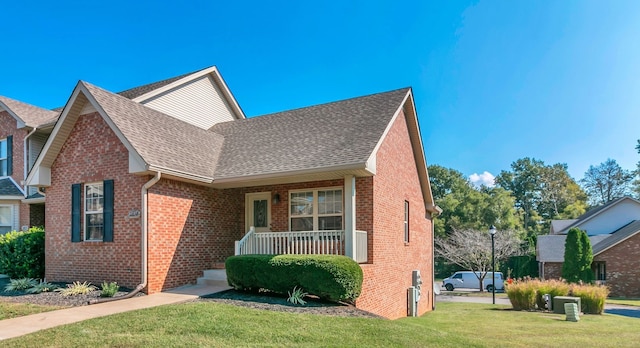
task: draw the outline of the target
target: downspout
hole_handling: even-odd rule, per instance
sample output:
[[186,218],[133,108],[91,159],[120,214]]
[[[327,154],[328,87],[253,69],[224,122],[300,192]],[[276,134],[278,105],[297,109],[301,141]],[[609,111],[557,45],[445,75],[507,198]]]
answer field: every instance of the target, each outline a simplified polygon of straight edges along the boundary
[[[431,241],[432,253],[431,272],[433,285],[432,285],[435,289],[435,241],[434,243],[435,237],[434,218],[433,213],[430,213],[431,221],[431,232],[432,236]],[[434,289],[432,289],[432,310],[436,310],[436,295]]]
[[141,283],[132,291],[126,295],[113,298],[96,299],[89,301],[89,304],[94,304],[114,301],[133,297],[139,292],[147,286],[148,280],[148,236],[148,220],[147,216],[148,206],[148,189],[157,183],[161,178],[161,173],[156,171],[156,175],[150,180],[142,186],[141,193],[142,202],[141,213]]

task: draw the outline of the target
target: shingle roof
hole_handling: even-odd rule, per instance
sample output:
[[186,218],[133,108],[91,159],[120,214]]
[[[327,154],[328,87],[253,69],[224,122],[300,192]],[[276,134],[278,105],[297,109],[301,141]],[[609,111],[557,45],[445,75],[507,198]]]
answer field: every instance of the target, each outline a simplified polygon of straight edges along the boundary
[[213,170],[222,146],[223,137],[219,135],[197,127],[132,101],[127,98],[107,91],[85,82],[81,82],[95,99],[116,126],[147,164],[155,166],[198,176],[209,178],[213,178]]
[[116,93],[128,99],[133,99],[152,91],[170,84],[185,77],[198,72],[205,69],[199,69],[199,70],[177,76],[163,80],[139,86]]
[[42,124],[48,123],[57,119],[59,115],[59,112],[45,109],[6,97],[0,96],[0,102],[4,103],[8,108],[28,126],[35,127]]
[[556,234],[565,229],[566,227],[571,225],[577,221],[579,221],[576,219],[571,219],[567,220],[553,220],[551,221],[551,225],[552,231]]
[[557,231],[556,233],[560,232],[565,231],[580,224],[586,220],[592,217],[623,200],[632,198],[624,196],[613,200],[607,203],[593,208],[589,210],[580,216],[571,224],[563,228],[562,231]]
[[346,165],[365,164],[373,152],[375,147],[410,89],[405,88],[397,90],[287,111],[246,119],[216,124],[210,130],[225,137],[221,155],[216,168],[216,178],[232,178],[253,175],[265,175],[300,170],[307,170]]
[[0,196],[23,196],[23,194],[13,181],[8,178],[2,178],[4,179],[0,179]]
[[[536,259],[540,262],[564,262],[564,256],[566,235],[543,235],[537,237],[537,255]],[[612,237],[612,234],[600,234],[602,235],[589,236],[589,239],[595,254],[595,250],[596,246]]]
[[593,246],[593,254],[596,255],[603,251],[640,232],[640,220],[636,220],[610,234],[610,237],[597,244]]

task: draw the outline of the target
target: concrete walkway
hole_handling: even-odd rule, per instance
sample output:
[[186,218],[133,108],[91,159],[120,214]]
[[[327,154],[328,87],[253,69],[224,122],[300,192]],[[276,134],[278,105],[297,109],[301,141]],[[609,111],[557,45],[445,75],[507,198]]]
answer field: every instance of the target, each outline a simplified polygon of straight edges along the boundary
[[14,318],[0,321],[0,340],[8,339],[59,326],[99,317],[130,311],[158,306],[183,302],[195,299],[200,296],[231,289],[227,286],[213,285],[189,285],[160,293],[93,305],[75,307]]

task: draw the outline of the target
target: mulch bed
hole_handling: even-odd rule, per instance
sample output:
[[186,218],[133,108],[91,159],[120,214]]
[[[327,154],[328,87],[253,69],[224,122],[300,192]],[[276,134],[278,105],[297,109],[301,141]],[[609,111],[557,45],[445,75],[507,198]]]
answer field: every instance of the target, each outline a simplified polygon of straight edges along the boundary
[[[295,305],[288,302],[284,296],[271,293],[255,293],[230,290],[204,296],[193,301],[215,302],[256,309],[293,313],[298,313],[348,317],[383,318],[374,314],[358,309],[353,305],[323,301],[313,297],[306,297],[307,304],[303,305]],[[93,291],[85,295],[64,296],[57,292],[45,292],[38,294],[28,294],[20,292],[5,292],[0,289],[0,302],[13,302],[64,307],[85,306],[90,300],[101,299],[99,291]],[[122,288],[114,297],[126,295],[130,290]],[[135,296],[145,296],[145,293],[139,293]],[[57,284],[65,288],[67,284]]]

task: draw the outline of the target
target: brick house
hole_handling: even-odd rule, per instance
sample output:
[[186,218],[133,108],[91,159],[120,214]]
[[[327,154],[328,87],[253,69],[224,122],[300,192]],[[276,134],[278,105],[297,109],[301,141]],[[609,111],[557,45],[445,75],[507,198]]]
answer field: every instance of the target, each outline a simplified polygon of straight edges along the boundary
[[407,290],[412,284],[412,270],[420,270],[424,284],[418,306],[419,315],[433,308],[433,217],[440,209],[433,203],[412,93],[408,88],[247,119],[215,66],[115,94],[82,81],[77,84],[26,180],[29,186],[46,188],[46,278],[50,281],[116,281],[124,287],[143,287],[148,294],[196,282],[204,271],[221,265],[230,255],[248,253],[327,253],[348,255],[360,263],[364,273],[363,291],[356,306],[392,319],[407,316]]
[[59,112],[44,109],[5,97],[0,96],[0,234],[15,230],[21,230],[33,226],[44,226],[45,221],[44,196],[37,188],[24,185],[24,181],[28,172],[34,164],[36,159],[53,127]]
[[556,220],[552,222],[550,234],[545,236],[539,236],[537,246],[537,260],[539,264],[540,276],[544,279],[552,279],[561,277],[566,235],[570,228],[576,227],[587,232],[591,243],[594,257],[592,267],[596,280],[607,285],[610,289],[610,296],[633,297],[640,297],[640,201],[627,197],[622,197],[588,211],[577,219],[569,220]]

